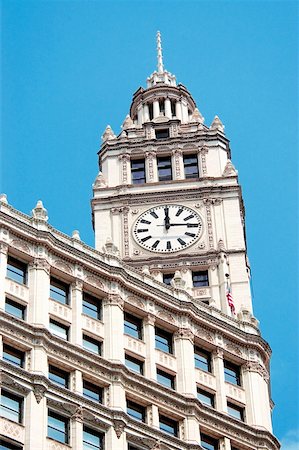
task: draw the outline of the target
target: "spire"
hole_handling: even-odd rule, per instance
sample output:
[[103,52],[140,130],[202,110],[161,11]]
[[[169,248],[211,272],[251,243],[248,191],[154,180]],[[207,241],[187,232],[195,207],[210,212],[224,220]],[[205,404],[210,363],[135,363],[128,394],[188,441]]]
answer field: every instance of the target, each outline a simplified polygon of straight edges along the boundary
[[157,58],[158,62],[157,66],[158,70],[158,74],[159,72],[160,74],[164,72],[163,61],[162,51],[161,40],[161,35],[160,31],[157,31]]

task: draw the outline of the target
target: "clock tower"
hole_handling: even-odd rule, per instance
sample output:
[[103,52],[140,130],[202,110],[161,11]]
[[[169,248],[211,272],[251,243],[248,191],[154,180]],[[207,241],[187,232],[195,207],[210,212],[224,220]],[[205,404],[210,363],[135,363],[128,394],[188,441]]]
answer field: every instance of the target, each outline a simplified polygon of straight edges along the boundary
[[98,250],[117,254],[122,260],[172,288],[186,291],[196,304],[206,304],[234,317],[246,315],[254,325],[249,280],[249,269],[247,257],[244,224],[244,207],[237,173],[231,161],[229,142],[220,119],[216,116],[210,126],[205,125],[203,117],[190,93],[184,85],[177,84],[175,76],[164,69],[160,33],[157,32],[157,70],[147,80],[146,89],[141,87],[134,93],[130,110],[122,125],[122,130],[118,137],[108,125],[102,137],[103,142],[99,154],[100,171],[93,186],[92,210],[95,234],[95,245]]

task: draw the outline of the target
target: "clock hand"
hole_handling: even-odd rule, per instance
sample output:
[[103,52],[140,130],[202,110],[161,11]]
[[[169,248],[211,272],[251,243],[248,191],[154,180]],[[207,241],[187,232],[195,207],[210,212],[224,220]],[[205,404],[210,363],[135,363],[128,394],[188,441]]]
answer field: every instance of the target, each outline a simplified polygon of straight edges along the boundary
[[171,225],[170,224],[169,212],[169,208],[167,207],[165,208],[164,209],[165,217],[164,221],[165,229],[167,230],[169,229]]

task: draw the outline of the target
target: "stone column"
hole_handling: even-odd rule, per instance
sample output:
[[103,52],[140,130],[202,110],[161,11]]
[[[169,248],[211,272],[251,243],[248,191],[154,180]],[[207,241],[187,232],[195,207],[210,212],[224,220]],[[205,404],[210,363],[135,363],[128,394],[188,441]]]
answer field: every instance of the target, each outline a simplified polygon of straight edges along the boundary
[[229,270],[226,253],[222,250],[219,254],[218,263],[218,278],[219,292],[221,311],[230,316],[232,316],[232,312],[229,306],[226,296],[227,286],[228,281],[229,283],[229,277],[225,276],[229,274]]
[[208,149],[207,147],[203,147],[199,150],[198,154],[199,168],[199,173],[200,177],[203,177],[208,176],[207,164],[206,157],[207,153],[208,155]]
[[105,323],[104,332],[104,349],[103,356],[107,359],[119,363],[124,363],[124,341],[123,337],[124,327],[124,318],[123,309],[124,301],[118,293],[108,294],[108,296],[103,302],[103,322]]
[[154,100],[153,105],[153,117],[154,119],[158,117],[159,117],[160,113],[159,102],[158,100]]
[[79,370],[74,370],[72,373],[72,391],[82,395],[83,393],[83,379],[82,372]]
[[189,443],[199,445],[200,443],[200,436],[199,425],[198,421],[195,416],[196,415],[190,415],[189,417],[188,415],[184,421],[184,436],[185,434],[184,440]]
[[46,259],[40,258],[35,258],[29,266],[28,270],[29,272],[28,277],[29,297],[30,305],[28,308],[28,321],[36,325],[41,325],[48,328],[49,318],[49,307],[50,285],[50,266]]
[[142,125],[143,121],[143,107],[141,103],[140,105],[138,105],[137,109],[138,125]]
[[165,117],[169,118],[170,120],[172,117],[171,106],[171,102],[169,98],[166,98],[165,101]]
[[71,422],[70,426],[71,430],[71,441],[70,443],[72,448],[78,450],[82,450],[83,448],[83,411],[81,406],[78,406],[78,407],[75,412],[71,418]]
[[146,179],[148,183],[157,182],[158,180],[158,172],[157,165],[156,152],[152,151],[149,151],[145,153],[146,157],[145,163],[146,175]]
[[71,342],[78,345],[82,346],[82,311],[83,285],[83,281],[77,278],[74,283],[71,284],[71,300],[72,314],[71,337]]
[[124,185],[132,183],[131,177],[130,162],[130,155],[128,154],[121,154],[123,155],[119,155],[120,167],[120,176],[121,184],[125,184]]
[[179,101],[177,101],[175,106],[176,116],[179,120],[182,120],[182,111],[181,102]]
[[216,410],[223,412],[227,412],[226,390],[225,389],[224,367],[223,358],[223,351],[221,348],[217,348],[212,355],[212,364],[213,370],[216,380]]
[[114,420],[114,426],[111,426],[105,434],[105,448],[109,449],[118,450],[127,450],[126,435],[124,431],[125,423],[121,420]]
[[42,394],[38,394],[35,396],[34,392],[30,392],[26,398],[24,415],[25,415],[26,426],[25,429],[25,449],[32,449],[47,450],[47,444],[46,440],[47,432],[47,422],[48,412],[46,402],[46,398]]
[[5,310],[5,289],[6,281],[5,283],[6,277],[7,267],[8,247],[9,246],[5,243],[1,242],[0,245],[0,308],[1,310]]
[[187,396],[196,397],[196,383],[195,379],[194,358],[194,336],[190,329],[186,328],[180,328],[174,335],[175,350],[175,354],[177,359],[177,391]]
[[159,429],[159,411],[158,406],[151,404],[148,408],[148,419],[149,425],[156,429]]
[[223,450],[231,450],[231,448],[230,439],[226,437],[224,437],[220,439],[220,449]]
[[143,320],[144,326],[144,338],[146,345],[146,349],[145,372],[145,377],[150,379],[156,381],[156,372],[155,349],[155,315],[150,314]]
[[144,104],[143,107],[143,112],[144,122],[148,122],[150,120],[149,113],[149,108],[148,104]]
[[184,123],[188,123],[189,119],[188,114],[188,106],[186,100],[184,98],[181,100],[182,108],[182,122]]
[[184,167],[182,151],[179,149],[177,149],[172,152],[172,165],[173,179],[177,180],[185,178],[184,177]]

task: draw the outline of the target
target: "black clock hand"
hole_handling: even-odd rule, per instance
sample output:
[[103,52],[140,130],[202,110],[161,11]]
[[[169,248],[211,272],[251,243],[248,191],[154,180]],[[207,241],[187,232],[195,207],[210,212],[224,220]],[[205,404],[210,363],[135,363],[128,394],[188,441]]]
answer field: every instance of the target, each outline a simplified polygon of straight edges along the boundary
[[170,224],[169,212],[169,208],[167,206],[166,208],[164,208],[165,215],[164,224],[167,231],[169,229],[171,225]]

